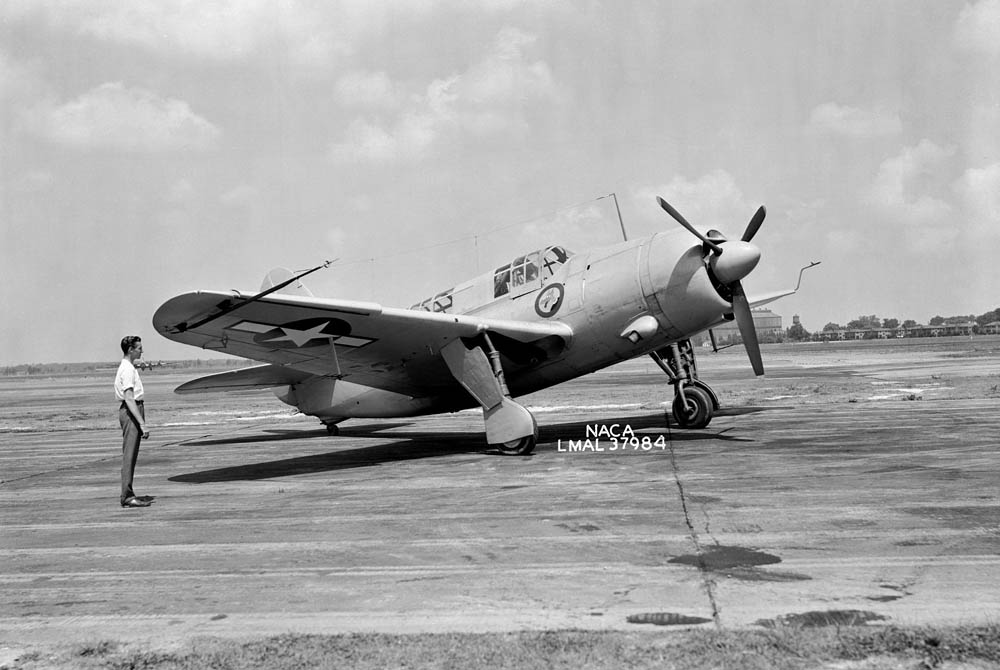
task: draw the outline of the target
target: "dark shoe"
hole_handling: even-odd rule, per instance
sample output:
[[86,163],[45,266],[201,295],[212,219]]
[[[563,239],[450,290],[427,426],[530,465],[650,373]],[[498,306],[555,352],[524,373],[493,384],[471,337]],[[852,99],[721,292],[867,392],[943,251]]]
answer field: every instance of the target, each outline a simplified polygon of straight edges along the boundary
[[121,507],[147,507],[151,505],[151,502],[142,500],[136,497],[130,497],[121,503]]
[[146,502],[153,502],[156,498],[156,496],[147,495],[145,496],[135,496],[135,498],[141,501]]

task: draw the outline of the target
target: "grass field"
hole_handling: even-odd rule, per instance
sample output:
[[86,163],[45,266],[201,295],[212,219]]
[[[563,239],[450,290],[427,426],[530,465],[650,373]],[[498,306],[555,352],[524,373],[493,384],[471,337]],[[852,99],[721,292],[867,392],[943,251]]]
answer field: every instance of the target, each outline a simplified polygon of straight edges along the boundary
[[15,669],[72,668],[156,669],[161,670],[348,668],[363,670],[389,668],[560,668],[706,669],[715,668],[776,669],[837,668],[890,670],[909,668],[1000,668],[1000,626],[954,629],[845,626],[783,626],[741,631],[703,630],[646,633],[562,631],[497,634],[356,635],[319,636],[285,635],[250,641],[197,639],[177,649],[155,650],[107,641],[76,645],[43,653],[26,651],[2,667]]

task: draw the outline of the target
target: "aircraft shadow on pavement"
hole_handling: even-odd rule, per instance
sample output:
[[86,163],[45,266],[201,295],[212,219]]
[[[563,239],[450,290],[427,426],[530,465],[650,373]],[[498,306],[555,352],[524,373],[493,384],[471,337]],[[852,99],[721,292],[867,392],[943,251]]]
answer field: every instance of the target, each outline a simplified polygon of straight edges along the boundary
[[[263,479],[377,466],[383,463],[448,456],[456,454],[482,452],[487,448],[476,437],[467,434],[447,435],[424,433],[417,439],[406,439],[370,446],[264,462],[246,464],[179,475],[170,477],[170,481],[190,483],[203,483]],[[332,441],[341,438],[328,436],[324,430],[322,435]]]
[[[213,446],[235,444],[244,444],[304,439],[323,438],[333,439],[325,429],[296,430],[290,429],[268,429],[262,434],[243,435],[216,439],[196,439],[183,442],[182,445],[199,446]],[[382,422],[370,424],[359,424],[341,428],[341,435],[347,437],[361,437],[371,435],[379,432],[409,426],[414,422]]]
[[740,407],[722,407],[714,413],[714,417],[727,416],[739,416],[774,410],[787,410],[793,408],[789,406],[744,406]]
[[[393,442],[310,455],[227,467],[170,476],[169,481],[189,483],[205,483],[264,479],[375,466],[385,463],[476,453],[499,454],[485,445],[483,432],[451,434],[422,430],[398,431],[415,424],[411,422],[390,423],[379,423],[342,427],[339,437],[329,436],[325,430],[272,430],[268,434],[187,442],[183,444],[197,446],[245,443],[258,443],[284,440],[326,438],[333,442],[344,437],[370,437],[393,438]],[[745,438],[726,435],[732,428],[720,431],[709,428],[701,430],[683,430],[673,425],[667,430],[662,412],[594,421],[576,421],[541,425],[537,453],[555,451],[558,439],[586,440],[588,427],[619,424],[619,431],[626,425],[633,431],[661,430],[670,436],[671,443],[706,440],[751,441]],[[720,410],[719,414],[737,415],[760,411],[766,408],[736,408],[728,411]],[[392,433],[385,435],[373,435],[391,429]]]

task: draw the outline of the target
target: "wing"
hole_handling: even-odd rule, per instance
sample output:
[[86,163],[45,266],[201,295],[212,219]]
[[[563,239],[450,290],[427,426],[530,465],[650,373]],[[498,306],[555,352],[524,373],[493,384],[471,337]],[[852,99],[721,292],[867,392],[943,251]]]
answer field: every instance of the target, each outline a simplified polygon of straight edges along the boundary
[[306,296],[274,294],[259,298],[234,293],[200,291],[180,295],[165,302],[153,316],[154,329],[169,339],[194,346],[261,361],[309,375],[333,376],[368,386],[421,397],[454,390],[458,386],[439,353],[441,347],[458,338],[470,338],[486,331],[497,349],[506,357],[505,366],[532,366],[560,353],[572,339],[571,327],[559,322],[529,322],[382,307],[378,303],[320,299]]

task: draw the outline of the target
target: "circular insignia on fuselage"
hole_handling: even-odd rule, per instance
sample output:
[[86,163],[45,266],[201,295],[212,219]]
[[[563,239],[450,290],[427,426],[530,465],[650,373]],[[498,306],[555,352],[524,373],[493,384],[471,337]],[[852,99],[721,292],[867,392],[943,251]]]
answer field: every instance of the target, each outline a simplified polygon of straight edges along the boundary
[[558,283],[553,283],[544,287],[537,297],[534,306],[536,313],[543,318],[553,317],[559,309],[562,303],[564,294],[564,288],[562,284]]

